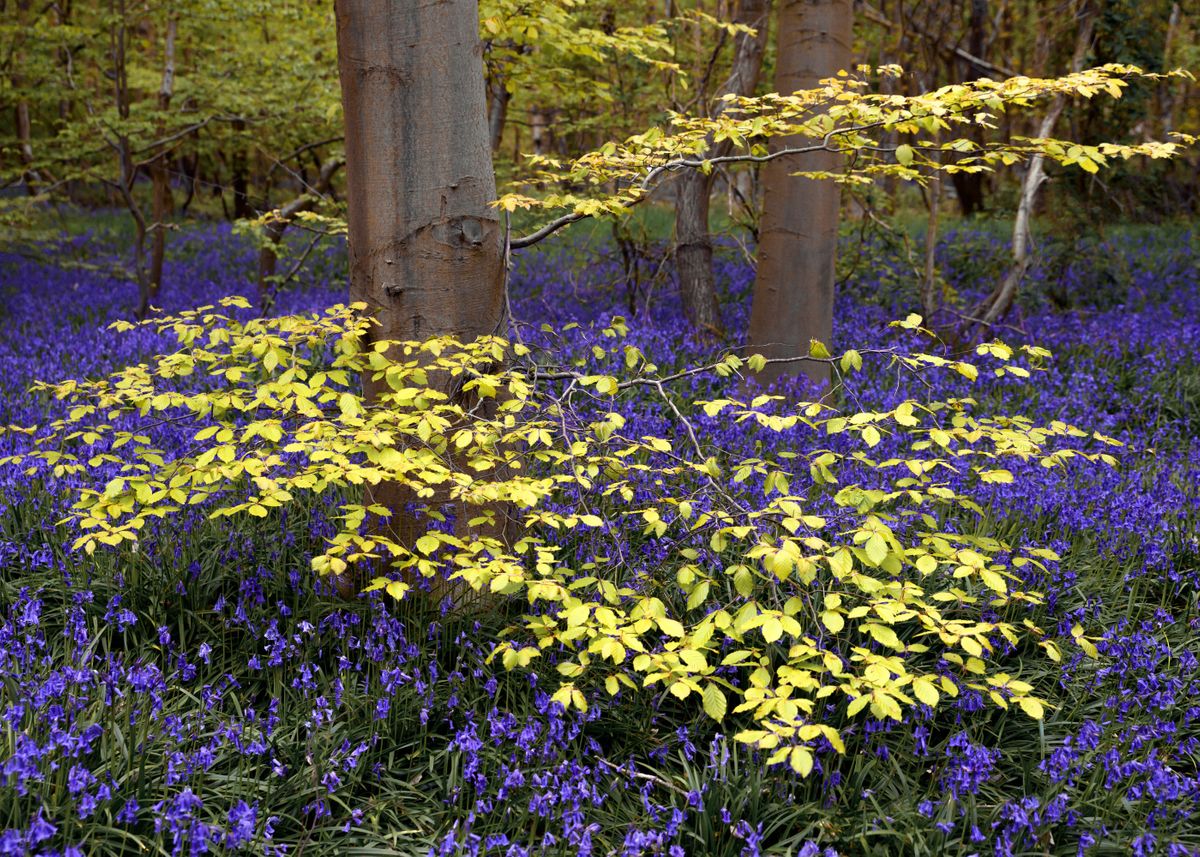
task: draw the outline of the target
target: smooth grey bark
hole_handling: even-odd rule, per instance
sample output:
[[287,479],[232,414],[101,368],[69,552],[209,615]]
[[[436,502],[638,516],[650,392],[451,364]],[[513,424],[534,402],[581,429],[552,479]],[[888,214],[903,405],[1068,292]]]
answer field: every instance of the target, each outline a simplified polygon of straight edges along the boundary
[[[806,154],[802,162],[791,156],[772,159],[762,171],[765,188],[758,252],[758,263],[748,335],[748,350],[772,358],[787,358],[808,354],[810,340],[831,342],[840,188],[835,182],[796,178],[790,174],[800,169],[834,171],[841,167],[841,158],[833,153]],[[853,0],[782,0],[779,5],[775,89],[784,94],[816,87],[820,81],[851,65]],[[786,373],[806,372],[815,382],[829,381],[826,365],[799,362],[769,365],[758,377],[766,384]],[[812,144],[808,139],[792,137],[772,139],[772,150]]]
[[[443,0],[437,3],[392,2],[388,0],[335,0],[338,58],[344,113],[351,301],[364,301],[380,324],[368,336],[374,340],[413,340],[450,334],[463,342],[503,332],[504,233],[492,201],[496,198],[476,0]],[[411,544],[425,528],[406,508],[417,499],[394,483],[370,490],[368,501],[386,506],[393,513],[386,529],[401,543]],[[386,383],[365,377],[364,392],[369,399],[384,391]],[[356,590],[357,581],[341,581],[338,588]],[[420,504],[438,505],[437,498]]]
[[[675,259],[683,310],[688,321],[696,329],[718,335],[723,331],[712,266],[713,251],[709,229],[709,209],[714,173],[705,174],[697,170],[687,170],[677,181],[675,233]],[[726,103],[720,99],[724,94],[752,95],[758,83],[767,40],[771,0],[741,0],[732,21],[755,28],[754,35],[742,33],[737,38],[730,74],[717,93],[710,112],[714,119],[724,111]],[[732,143],[724,141],[718,144],[710,144],[704,157],[723,157],[729,154]]]
[[447,0],[434,4],[395,3],[384,0],[336,0],[339,64],[344,108],[351,300],[365,300],[382,325],[377,336],[388,339],[416,339],[441,333],[468,339],[495,333],[499,328],[503,303],[503,232],[496,211],[490,205],[496,195],[492,164],[475,0]]

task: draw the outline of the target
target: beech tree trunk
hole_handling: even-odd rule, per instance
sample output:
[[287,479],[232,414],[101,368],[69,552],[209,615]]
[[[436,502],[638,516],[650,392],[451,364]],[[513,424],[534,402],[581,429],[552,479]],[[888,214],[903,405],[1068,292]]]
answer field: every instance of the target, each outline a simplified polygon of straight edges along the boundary
[[[444,0],[438,3],[393,2],[389,0],[335,0],[338,58],[344,109],[349,241],[350,300],[365,301],[380,324],[371,335],[372,339],[413,340],[446,333],[464,341],[503,332],[504,235],[496,210],[489,205],[496,197],[476,0]],[[383,504],[393,512],[388,528],[399,542],[409,544],[425,529],[405,508],[415,500],[397,485],[383,485],[373,490],[367,502]],[[364,378],[364,394],[373,398],[384,385]]]
[[[803,156],[803,161],[783,156],[767,163],[762,174],[765,188],[758,252],[758,265],[748,335],[748,350],[774,359],[805,355],[814,339],[829,345],[831,338],[840,189],[834,182],[795,178],[789,174],[802,169],[835,171],[841,167],[839,156],[822,152]],[[853,0],[781,0],[778,20],[775,89],[782,94],[816,87],[820,80],[851,66]],[[829,381],[827,366],[800,363],[768,366],[758,377],[766,384],[786,373],[806,372],[814,381]],[[812,143],[795,137],[773,139],[772,150]]]
[[[707,175],[690,169],[678,178],[675,229],[675,258],[683,311],[690,324],[697,329],[718,335],[723,332],[712,267],[712,245],[709,230],[709,209],[714,172]],[[730,75],[718,92],[711,114],[714,118],[722,113],[726,103],[719,98],[729,93],[745,96],[752,95],[757,85],[766,44],[771,0],[741,0],[734,22],[755,28],[755,35],[742,34],[738,35]],[[709,147],[706,157],[726,156],[732,147],[729,140]]]
[[386,0],[336,0],[339,63],[346,127],[346,156],[351,300],[366,300],[382,325],[377,336],[389,339],[414,339],[448,333],[467,340],[499,331],[503,301],[503,233],[497,213],[490,205],[496,195],[491,157],[475,0],[448,0],[435,4],[392,3]]

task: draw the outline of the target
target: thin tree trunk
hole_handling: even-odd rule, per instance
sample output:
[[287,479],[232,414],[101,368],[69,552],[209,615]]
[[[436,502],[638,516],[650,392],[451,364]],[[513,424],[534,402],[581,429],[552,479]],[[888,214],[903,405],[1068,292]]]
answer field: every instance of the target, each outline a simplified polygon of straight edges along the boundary
[[[553,133],[549,126],[550,116],[548,111],[538,107],[530,108],[530,129],[533,154],[538,155],[550,155],[553,143]],[[538,190],[545,190],[545,182],[539,181],[534,184]]]
[[[476,0],[447,0],[434,4],[364,0],[336,0],[338,58],[344,108],[349,240],[350,300],[366,302],[379,324],[370,335],[371,339],[411,340],[447,333],[464,342],[503,331],[504,233],[492,203],[496,194],[491,152]],[[389,532],[402,544],[412,544],[425,528],[405,507],[417,499],[400,485],[386,484],[369,490],[367,501],[390,508]],[[364,394],[371,398],[389,388],[369,376],[364,378]],[[357,589],[357,580],[339,581],[342,590]],[[437,505],[443,498],[421,501],[421,505]],[[457,515],[459,526],[466,529],[465,515]]]
[[[41,179],[34,167],[34,153],[32,143],[32,125],[28,102],[25,98],[18,95],[14,110],[14,118],[18,147],[18,156],[24,169],[22,176],[28,196],[35,196]],[[16,15],[23,25],[30,6],[30,0],[18,0],[16,7]],[[10,84],[14,93],[20,93],[25,83],[24,79],[15,71],[10,77]],[[20,69],[23,63],[21,56],[18,54],[13,57],[13,69]]]
[[195,196],[199,166],[199,153],[194,153],[189,157],[181,158],[179,163],[185,180],[184,198],[180,204],[180,215],[186,218],[189,207]]
[[[951,56],[950,68],[959,67],[958,81],[967,81],[975,79],[985,74],[986,70],[980,63],[986,61],[987,29],[989,17],[987,0],[970,0],[968,54],[976,60],[972,60],[959,56]],[[956,194],[962,215],[969,218],[985,210],[986,172],[957,172],[950,175]],[[969,137],[978,144],[983,145],[982,129],[973,127]]]
[[[15,109],[15,120],[17,135],[19,156],[24,169],[23,178],[28,196],[35,196],[40,182],[40,178],[33,166],[34,160],[34,154],[32,144],[32,127],[27,100],[22,99],[17,102]],[[13,76],[13,83],[14,87],[21,85],[20,77]]]
[[552,145],[552,134],[549,128],[549,119],[548,112],[541,108],[531,108],[530,115],[531,141],[534,155],[546,155],[550,153]]
[[231,163],[233,198],[233,219],[242,219],[250,217],[251,213],[248,196],[247,157],[245,145],[239,133],[245,130],[245,120],[237,119],[232,122],[232,128],[235,133]]
[[[1039,190],[1045,178],[1044,159],[1040,153],[1031,157],[1022,183],[1019,203],[1014,223],[1012,243],[1012,263],[1006,274],[985,300],[976,306],[960,330],[959,343],[969,343],[976,329],[987,329],[999,322],[1010,309],[1031,263],[1031,220]],[[1082,69],[1090,44],[1095,21],[1095,11],[1089,0],[1083,0],[1077,7],[1076,14],[1080,19],[1071,67],[1073,73]],[[1036,134],[1038,138],[1049,138],[1066,104],[1066,97],[1060,94],[1056,96],[1040,124]]]
[[925,239],[925,249],[924,268],[920,294],[922,313],[926,323],[931,323],[937,308],[936,283],[936,250],[938,238],[941,188],[941,179],[937,173],[930,179],[929,190],[929,214]]
[[490,83],[489,129],[490,145],[493,152],[498,150],[502,140],[509,102],[511,98],[502,75],[497,72],[494,78]]
[[713,250],[708,226],[711,185],[711,176],[697,172],[684,173],[678,180],[675,210],[675,260],[683,312],[690,325],[699,331],[720,337],[724,332],[712,266]]
[[[138,288],[138,302],[135,312],[137,319],[145,318],[151,304],[150,282],[145,265],[145,249],[147,226],[144,214],[133,192],[137,172],[132,143],[123,127],[116,135],[112,144],[118,159],[119,170],[118,191],[134,223],[134,261],[133,276]],[[129,120],[130,108],[126,55],[127,44],[126,0],[110,3],[110,12],[115,19],[110,29],[110,40],[114,101],[122,125]]]
[[[71,8],[70,0],[60,0],[54,4],[56,23],[59,27],[66,27],[70,24]],[[73,59],[69,48],[63,47],[58,48],[57,55],[65,77],[69,81],[72,76]],[[69,98],[64,97],[59,100],[59,118],[64,123],[69,123],[71,119],[71,112],[72,104]]]
[[266,312],[273,301],[275,289],[270,288],[269,279],[275,275],[279,246],[285,231],[300,213],[310,210],[324,196],[329,193],[333,177],[346,161],[339,157],[330,159],[322,164],[316,184],[311,191],[303,193],[281,208],[265,227],[266,242],[260,251],[258,264],[257,285],[260,307]]
[[[162,285],[166,235],[166,222],[172,211],[173,200],[169,184],[169,175],[167,163],[168,151],[163,151],[150,166],[153,192],[152,203],[153,230],[149,282],[150,298],[157,297]],[[161,115],[158,127],[160,137],[164,136],[166,119],[174,89],[175,69],[175,48],[177,21],[172,13],[168,19],[165,37],[163,74],[158,97],[158,109]]]
[[[831,341],[840,187],[834,182],[795,178],[789,174],[799,169],[833,171],[841,169],[841,158],[831,153],[807,155],[802,164],[789,157],[768,162],[764,170],[765,193],[748,341],[749,350],[771,358],[807,355],[811,339],[827,344]],[[778,20],[775,89],[784,94],[815,87],[824,79],[851,65],[853,0],[782,0]],[[806,372],[814,381],[827,382],[829,373],[824,365],[798,363],[770,366],[758,377],[767,383],[787,372]],[[772,148],[804,145],[806,141],[794,138],[774,138]]]
[[[1158,82],[1156,96],[1156,109],[1161,127],[1161,133],[1163,140],[1175,127],[1174,119],[1175,107],[1178,100],[1177,93],[1177,81],[1173,78]],[[1181,17],[1181,8],[1179,2],[1174,2],[1171,6],[1163,47],[1162,67],[1163,71],[1169,70]]]
[[[699,171],[687,171],[678,179],[677,188],[675,233],[675,256],[683,311],[690,324],[697,329],[720,336],[723,331],[712,266],[713,253],[708,221],[713,173],[706,175]],[[738,36],[730,75],[717,94],[711,113],[714,118],[722,113],[726,103],[719,98],[728,93],[744,96],[752,95],[757,85],[766,44],[771,0],[743,0],[733,21],[755,28],[755,35],[743,34]],[[706,157],[720,157],[728,154],[732,146],[727,140],[717,145],[709,145]]]

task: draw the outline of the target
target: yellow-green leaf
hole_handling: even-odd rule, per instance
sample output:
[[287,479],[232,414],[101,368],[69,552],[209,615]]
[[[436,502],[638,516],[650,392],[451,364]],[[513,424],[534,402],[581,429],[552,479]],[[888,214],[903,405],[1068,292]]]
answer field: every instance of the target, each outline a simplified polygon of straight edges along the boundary
[[714,683],[709,683],[705,688],[703,695],[703,709],[708,716],[719,722],[723,720],[727,710],[727,703],[725,695],[719,686]]

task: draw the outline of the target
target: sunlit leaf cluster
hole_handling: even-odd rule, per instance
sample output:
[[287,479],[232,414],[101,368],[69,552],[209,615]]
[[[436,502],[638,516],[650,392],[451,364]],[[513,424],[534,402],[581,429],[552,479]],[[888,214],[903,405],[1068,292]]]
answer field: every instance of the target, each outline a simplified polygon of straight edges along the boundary
[[[584,25],[580,16],[587,5],[579,0],[555,0],[548,2],[529,3],[522,0],[483,0],[480,5],[480,27],[489,51],[488,61],[503,66],[510,91],[529,83],[530,76],[554,59],[560,66],[566,58],[580,59],[595,63],[610,62],[614,56],[622,55],[646,64],[653,68],[677,70],[666,24],[658,21],[638,26],[614,26],[605,28]],[[606,99],[611,97],[603,81],[592,80],[593,94]],[[535,49],[551,53],[544,62],[535,64],[528,59]]]
[[[1036,155],[1093,173],[1112,162],[1136,157],[1169,158],[1196,141],[1194,136],[1175,132],[1169,141],[1084,145],[1067,140],[1016,136],[987,139],[1005,113],[1036,109],[1056,96],[1089,99],[1102,94],[1118,100],[1133,81],[1191,76],[1185,71],[1154,74],[1129,65],[1110,64],[1056,78],[1013,77],[999,81],[985,78],[911,96],[872,90],[872,79],[900,76],[900,67],[863,68],[824,80],[819,88],[788,94],[773,93],[752,97],[726,97],[726,108],[714,117],[672,114],[667,124],[604,146],[570,161],[535,156],[543,181],[560,181],[577,191],[534,197],[515,192],[502,197],[498,204],[507,210],[522,208],[565,209],[581,215],[617,214],[638,203],[662,178],[682,170],[696,169],[707,172],[720,165],[758,163],[784,156],[793,158],[798,175],[864,185],[884,175],[921,182],[934,173],[971,173],[1016,164]],[[833,171],[806,170],[803,155],[827,150],[845,155],[844,169]],[[712,160],[704,155],[714,141],[732,143],[732,153]]]
[[[769,361],[729,355],[711,364],[666,374],[625,341],[620,319],[604,330],[594,355],[605,372],[588,374],[505,339],[369,342],[363,305],[335,306],[320,314],[248,319],[239,298],[146,323],[177,343],[176,349],[103,378],[40,385],[37,391],[64,401],[66,417],[40,427],[7,427],[26,441],[24,450],[0,462],[80,490],[70,523],[79,528],[77,550],[136,545],[147,521],[198,506],[213,516],[265,516],[305,495],[324,495],[340,507],[340,526],[312,561],[313,569],[401,599],[431,580],[527,605],[492,654],[508,669],[526,668],[541,658],[563,678],[553,699],[582,710],[594,694],[643,691],[695,702],[718,722],[740,714],[740,738],[807,775],[818,747],[842,748],[842,739],[821,714],[827,704],[899,721],[905,709],[975,690],[998,706],[1041,718],[1047,705],[1031,685],[1001,667],[997,653],[1014,646],[1025,657],[1062,658],[1059,646],[1028,617],[1043,594],[1027,589],[1021,572],[1058,558],[1052,551],[971,534],[961,523],[985,512],[976,488],[1013,481],[1012,462],[1033,461],[1051,469],[1074,457],[1115,464],[1104,449],[1118,442],[1059,421],[1042,426],[1020,416],[985,416],[968,395],[936,401],[907,399],[884,411],[855,406],[851,393],[798,404],[723,382],[724,397],[689,401],[678,393],[680,381],[698,376],[750,376]],[[1048,356],[1042,348],[986,343],[968,361],[890,345],[835,355],[815,341],[806,360],[824,362],[839,382],[865,367],[919,377],[950,371],[967,384],[985,373],[1019,379],[1039,370]],[[658,397],[675,422],[669,436],[630,436],[619,410],[621,398],[636,389]],[[749,454],[725,451],[702,430],[701,418],[756,426],[762,436],[793,439]],[[395,488],[424,505],[404,530],[374,498]],[[153,443],[156,426],[194,423],[194,444],[168,452]],[[628,556],[650,543],[668,546],[666,562],[650,574]],[[926,336],[918,315],[893,324],[900,342]],[[89,484],[88,471],[106,462],[120,464],[120,474],[103,485]],[[883,435],[896,435],[901,453],[875,457]],[[1096,651],[1079,626],[1072,637],[1087,653]],[[359,392],[364,375],[378,391],[370,400]],[[846,476],[865,470],[877,477],[870,485]]]

